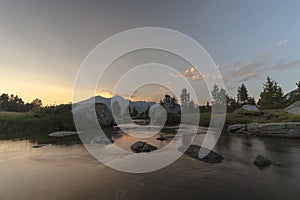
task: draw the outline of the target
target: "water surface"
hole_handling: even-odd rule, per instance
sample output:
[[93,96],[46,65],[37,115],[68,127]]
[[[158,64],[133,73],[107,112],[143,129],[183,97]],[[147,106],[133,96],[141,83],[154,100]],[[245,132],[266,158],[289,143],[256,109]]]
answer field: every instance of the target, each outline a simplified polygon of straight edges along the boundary
[[[81,144],[70,145],[50,145],[36,149],[32,148],[36,143],[31,140],[0,140],[0,199],[111,199],[199,199],[203,198],[220,199],[299,199],[299,193],[297,189],[300,184],[300,140],[269,138],[248,138],[231,135],[222,135],[214,150],[226,158],[221,164],[209,164],[195,160],[184,155],[170,166],[154,172],[143,174],[132,174],[124,173],[108,168],[93,158]],[[262,170],[256,167],[251,163],[259,152],[279,164],[278,166],[271,166]],[[124,135],[115,141],[126,149],[133,141],[130,136]],[[159,147],[165,145],[166,141],[157,141],[153,138],[148,140]],[[198,139],[205,135],[198,134]],[[169,136],[171,133],[162,133]]]

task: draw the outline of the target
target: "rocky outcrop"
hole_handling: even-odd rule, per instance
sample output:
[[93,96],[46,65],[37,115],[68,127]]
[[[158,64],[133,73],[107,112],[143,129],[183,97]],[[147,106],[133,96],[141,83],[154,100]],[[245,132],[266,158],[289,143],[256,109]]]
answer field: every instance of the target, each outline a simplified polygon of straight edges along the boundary
[[267,158],[259,154],[258,156],[257,154],[255,161],[254,159],[253,164],[260,168],[262,168],[270,166],[273,162]]
[[[79,116],[79,118],[82,118],[82,120],[92,120],[94,116],[94,110],[96,113],[97,119],[99,123],[102,127],[106,127],[111,126],[115,123],[114,120],[111,110],[104,104],[102,103],[94,103],[96,104],[91,103],[87,103],[85,104],[79,104],[75,106],[74,107],[72,111],[74,115]],[[82,126],[86,125],[85,124],[83,121]]]
[[[211,150],[207,149],[203,147],[201,150],[201,148],[201,146],[195,145],[190,145],[186,151],[183,153],[186,155],[197,160],[199,160],[208,163],[212,164],[215,163],[221,163],[224,159],[224,157]],[[179,148],[179,151],[183,152],[182,148]]]
[[300,122],[288,122],[284,123],[269,123],[261,124],[257,123],[243,124],[236,124],[228,127],[228,131],[231,133],[246,134],[250,135],[263,136],[277,137],[294,138],[300,138]]
[[158,149],[156,148],[158,147],[156,147],[145,142],[139,141],[130,146],[130,148],[133,152],[137,153],[146,152],[150,152]]
[[286,108],[285,109],[286,112],[293,114],[300,114],[300,101],[298,101],[294,103]]

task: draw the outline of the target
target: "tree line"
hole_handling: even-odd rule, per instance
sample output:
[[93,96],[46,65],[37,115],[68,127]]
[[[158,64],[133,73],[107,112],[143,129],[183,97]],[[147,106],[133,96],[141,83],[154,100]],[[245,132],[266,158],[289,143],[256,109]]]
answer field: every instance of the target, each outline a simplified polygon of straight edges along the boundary
[[25,103],[22,98],[21,98],[17,95],[12,94],[10,95],[3,93],[2,93],[0,97],[0,111],[17,112],[27,112],[32,111],[38,109],[42,107],[42,102],[41,100],[37,98],[35,99],[31,102]]
[[212,105],[216,106],[221,105],[226,105],[229,112],[230,112],[239,108],[246,104],[255,105],[259,106],[262,109],[278,109],[286,107],[291,104],[295,102],[300,100],[300,81],[296,83],[297,89],[285,95],[282,89],[278,83],[274,80],[273,80],[268,76],[264,84],[263,83],[263,88],[259,98],[256,102],[255,97],[250,97],[248,93],[247,87],[243,84],[237,89],[237,94],[236,98],[231,97],[227,94],[226,89],[220,88],[215,84],[211,93],[213,98]]

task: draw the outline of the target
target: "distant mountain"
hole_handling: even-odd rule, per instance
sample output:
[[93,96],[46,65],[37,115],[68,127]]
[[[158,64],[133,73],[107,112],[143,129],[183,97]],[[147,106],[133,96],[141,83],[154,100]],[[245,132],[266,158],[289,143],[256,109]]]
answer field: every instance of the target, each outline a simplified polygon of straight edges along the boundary
[[86,100],[76,103],[76,105],[81,106],[92,103],[101,103],[105,104],[111,111],[111,105],[115,102],[117,101],[119,104],[121,108],[121,114],[125,113],[125,109],[127,108],[128,102],[132,110],[134,106],[138,113],[141,113],[147,110],[149,105],[149,107],[157,103],[155,102],[137,101],[131,101],[120,96],[117,95],[111,98],[107,98],[100,96],[98,96],[92,97]]

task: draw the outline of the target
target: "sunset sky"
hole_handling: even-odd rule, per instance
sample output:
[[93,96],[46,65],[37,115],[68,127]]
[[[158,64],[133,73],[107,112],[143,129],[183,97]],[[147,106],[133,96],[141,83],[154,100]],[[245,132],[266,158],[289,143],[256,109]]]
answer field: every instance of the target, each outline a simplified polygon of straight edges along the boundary
[[[261,1],[257,0],[251,1],[246,0],[242,1],[234,0],[221,1],[217,0],[208,1],[179,1],[175,0],[163,1],[159,0],[149,1],[134,0],[100,1],[53,0],[49,1],[39,0],[0,0],[0,72],[1,76],[0,93],[17,94],[27,102],[37,97],[42,99],[44,105],[51,104],[67,103],[72,101],[73,86],[77,71],[84,59],[95,46],[110,36],[129,29],[148,26],[169,28],[179,31],[193,38],[205,48],[218,66],[223,76],[227,91],[230,95],[235,96],[236,88],[243,83],[248,87],[251,96],[258,97],[267,75],[279,82],[285,92],[295,89],[295,82],[300,81],[300,1]],[[201,79],[187,63],[178,61],[175,65],[182,66],[181,74],[190,80],[195,87],[202,84]],[[147,88],[145,92],[137,91],[135,99],[158,100],[159,96],[167,91],[162,89],[161,93]],[[110,88],[113,83],[110,77],[105,80],[105,84],[100,84],[98,93],[104,96],[110,96]],[[134,57],[119,60],[115,65],[113,74],[130,63],[130,59],[134,61]],[[204,97],[200,97],[203,102],[207,101]]]

